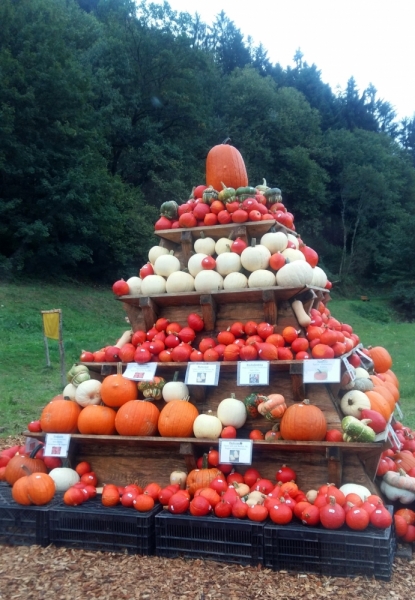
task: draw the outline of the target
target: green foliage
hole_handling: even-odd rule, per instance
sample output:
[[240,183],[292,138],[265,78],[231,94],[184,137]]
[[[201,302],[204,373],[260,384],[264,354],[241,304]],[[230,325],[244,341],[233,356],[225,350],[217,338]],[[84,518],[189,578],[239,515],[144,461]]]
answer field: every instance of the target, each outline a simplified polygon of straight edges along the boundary
[[394,286],[390,295],[390,302],[392,307],[401,314],[403,319],[411,322],[415,321],[415,281],[406,281],[404,282],[399,282]]

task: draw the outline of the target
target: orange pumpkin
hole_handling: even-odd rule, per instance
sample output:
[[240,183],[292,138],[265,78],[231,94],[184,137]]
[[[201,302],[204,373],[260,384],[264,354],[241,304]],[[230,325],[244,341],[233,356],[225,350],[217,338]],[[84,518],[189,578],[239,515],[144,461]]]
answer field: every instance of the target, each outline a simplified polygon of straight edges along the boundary
[[393,384],[399,389],[399,381],[396,375],[392,370],[388,369],[383,375],[389,380],[390,379]]
[[47,473],[47,468],[43,460],[35,457],[37,453],[43,445],[36,446],[30,455],[31,456],[20,455],[16,455],[12,458],[11,458],[6,466],[5,473],[5,479],[9,485],[13,485],[19,478],[25,477],[35,472],[40,472]]
[[400,397],[400,393],[398,388],[392,383],[390,381],[386,381],[385,380],[384,385],[392,394],[394,398],[395,402],[397,402],[398,401]]
[[54,496],[56,489],[55,481],[46,473],[38,472],[28,476],[27,487],[27,493],[28,497],[33,504],[40,506],[47,504]]
[[392,413],[395,409],[395,400],[393,395],[389,389],[384,385],[375,385],[371,391],[375,392],[383,396],[388,403]]
[[213,480],[218,476],[222,476],[223,478],[223,473],[219,469],[215,468],[208,468],[208,459],[207,454],[203,454],[203,459],[202,468],[198,469],[193,469],[188,475],[186,481],[186,488],[189,492],[192,497],[195,494],[196,490],[201,488],[208,487]]
[[16,480],[12,487],[12,497],[17,504],[26,505],[32,505],[31,501],[28,496],[27,487],[27,483],[28,477],[24,476]]
[[115,418],[115,426],[118,433],[124,436],[151,436],[157,433],[157,425],[160,412],[158,408],[151,402],[142,400],[131,400],[119,408]]
[[78,428],[80,433],[90,435],[88,434],[97,435],[111,435],[116,433],[115,423],[116,411],[110,407],[99,405],[89,405],[82,410],[78,418]]
[[158,422],[158,429],[161,436],[166,437],[193,437],[193,424],[199,413],[198,409],[194,405],[187,401],[181,400],[173,400],[165,405],[161,411]]
[[303,402],[289,406],[282,417],[280,425],[280,431],[284,440],[313,441],[319,441],[324,440],[327,430],[327,423],[323,412],[316,406],[312,405],[307,398]]
[[386,371],[391,368],[392,364],[392,359],[388,351],[384,348],[380,346],[373,347],[368,347],[369,355],[372,360],[374,364],[375,372],[382,373]]
[[137,384],[133,381],[126,378],[120,373],[106,376],[102,383],[100,391],[102,400],[105,405],[114,408],[118,408],[130,401],[138,399],[138,393]]
[[376,411],[380,413],[384,417],[387,422],[391,415],[392,411],[387,400],[379,393],[372,390],[365,392],[370,401],[371,409]]
[[46,433],[74,433],[78,431],[77,426],[78,417],[82,409],[76,402],[69,400],[59,400],[50,401],[44,408],[41,414],[40,421],[42,431]]
[[248,179],[245,164],[241,154],[236,148],[226,143],[229,140],[225,140],[224,143],[215,146],[209,151],[206,161],[206,184],[213,187],[215,190],[219,191],[223,190],[222,183],[227,187],[235,188],[248,186]]

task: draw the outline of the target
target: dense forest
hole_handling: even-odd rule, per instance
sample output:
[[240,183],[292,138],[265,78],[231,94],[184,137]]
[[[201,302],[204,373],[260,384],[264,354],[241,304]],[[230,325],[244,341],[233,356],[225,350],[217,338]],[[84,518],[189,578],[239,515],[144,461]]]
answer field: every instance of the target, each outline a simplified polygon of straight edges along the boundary
[[415,254],[415,118],[398,121],[392,105],[378,97],[374,85],[361,92],[352,77],[343,91],[334,93],[322,80],[318,66],[307,64],[299,50],[290,68],[270,63],[264,46],[256,46],[222,11],[210,26],[195,15],[173,11],[167,2],[162,5],[126,0],[2,0],[0,7],[0,276],[4,279],[29,276],[86,279],[109,283],[119,276],[131,277],[146,260],[160,204],[166,200],[187,201],[193,186],[204,183],[206,155],[210,148],[229,137],[244,157],[251,185],[267,182],[282,189],[284,203],[295,216],[296,227],[305,241],[319,253],[321,266],[342,289],[380,287],[389,291],[408,317],[415,316],[415,265],[401,256]]

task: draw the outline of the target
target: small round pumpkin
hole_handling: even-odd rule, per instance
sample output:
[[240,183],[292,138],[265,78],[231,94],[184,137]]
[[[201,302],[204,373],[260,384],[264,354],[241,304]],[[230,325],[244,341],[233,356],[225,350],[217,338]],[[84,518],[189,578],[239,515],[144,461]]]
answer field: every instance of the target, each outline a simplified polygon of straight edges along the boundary
[[207,186],[211,186],[216,190],[222,190],[222,183],[227,187],[235,188],[248,186],[248,179],[245,164],[242,156],[236,148],[225,142],[229,141],[225,139],[224,143],[214,146],[208,153],[206,161],[206,182]]
[[172,400],[164,406],[160,413],[158,421],[158,429],[161,436],[166,437],[193,437],[193,426],[195,419],[199,416],[199,411],[194,405],[187,401],[183,400]]
[[137,400],[131,400],[121,406],[116,414],[115,423],[116,430],[120,435],[127,436],[153,436],[157,431],[157,425],[160,412],[158,408],[152,402]]
[[40,421],[42,431],[46,433],[74,433],[78,431],[77,426],[78,417],[82,409],[76,402],[69,400],[55,400],[48,403],[44,408],[41,414]]
[[111,435],[116,432],[115,423],[116,411],[108,406],[96,405],[91,405],[85,407],[81,412],[78,418],[78,428],[80,433],[88,435]]
[[391,368],[392,364],[392,359],[388,351],[384,348],[380,346],[373,347],[368,348],[370,358],[371,358],[374,364],[375,371],[378,373],[382,373],[386,371]]
[[47,504],[54,496],[56,489],[54,480],[46,473],[37,472],[28,476],[27,481],[27,493],[28,497],[33,504],[40,506]]
[[126,378],[120,373],[106,376],[102,383],[100,392],[102,400],[105,405],[114,408],[118,408],[130,401],[137,399],[138,393],[137,384],[133,381]]
[[218,476],[222,476],[223,478],[223,473],[219,469],[215,468],[208,468],[207,454],[204,454],[203,458],[202,467],[201,469],[194,469],[191,471],[189,473],[186,480],[186,488],[189,492],[192,497],[197,489],[208,487],[211,482]]
[[320,441],[324,440],[327,430],[327,424],[324,414],[319,407],[312,405],[307,398],[303,402],[289,406],[282,417],[280,424],[280,431],[284,440],[313,441]]

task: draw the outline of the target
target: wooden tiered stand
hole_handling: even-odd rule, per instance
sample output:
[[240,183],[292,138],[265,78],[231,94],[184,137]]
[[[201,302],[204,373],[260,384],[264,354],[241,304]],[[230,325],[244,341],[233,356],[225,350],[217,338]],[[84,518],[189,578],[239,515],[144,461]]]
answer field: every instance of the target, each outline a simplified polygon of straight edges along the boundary
[[[185,325],[189,312],[198,312],[204,318],[205,328],[199,337],[213,336],[236,320],[244,322],[249,320],[264,321],[275,325],[275,332],[280,333],[288,325],[301,329],[290,304],[295,299],[301,299],[306,310],[330,299],[326,289],[306,287],[298,288],[279,287],[205,293],[194,292],[151,296],[124,296],[120,298],[133,329],[149,330],[160,316]],[[101,484],[110,482],[122,485],[136,481],[142,485],[154,480],[163,485],[168,485],[170,471],[177,469],[194,469],[199,455],[218,445],[217,440],[186,438],[104,436],[73,434],[71,441],[70,456],[74,463],[86,459],[92,464]],[[305,490],[315,488],[330,481],[338,485],[347,482],[359,483],[378,493],[373,480],[384,443],[299,442],[286,440],[272,443],[261,441],[253,441],[253,464],[264,477],[275,478],[275,474],[282,464],[288,464],[297,471],[300,488]],[[324,384],[302,384],[302,361],[270,361],[269,386],[236,386],[237,362],[222,362],[218,387],[189,386],[191,402],[195,404],[200,412],[215,411],[220,401],[233,393],[242,400],[253,391],[261,393],[283,393],[288,405],[308,398],[324,412],[328,427],[340,429],[341,416],[337,400],[338,387]],[[194,240],[201,235],[201,228],[158,231],[161,246],[174,250],[184,269],[193,250]],[[204,234],[215,239],[242,237],[249,243],[254,238],[259,238],[276,224],[274,220],[240,225],[223,225],[204,229]],[[156,373],[169,381],[178,370],[182,381],[185,376],[187,363],[160,363]],[[238,438],[247,438],[251,429],[270,430],[270,423],[261,417],[254,419],[248,417],[245,426],[238,430]],[[94,377],[101,378],[116,371],[117,363],[86,363]],[[294,234],[294,232],[278,226],[280,230]],[[157,403],[160,411],[164,404],[162,400]]]

